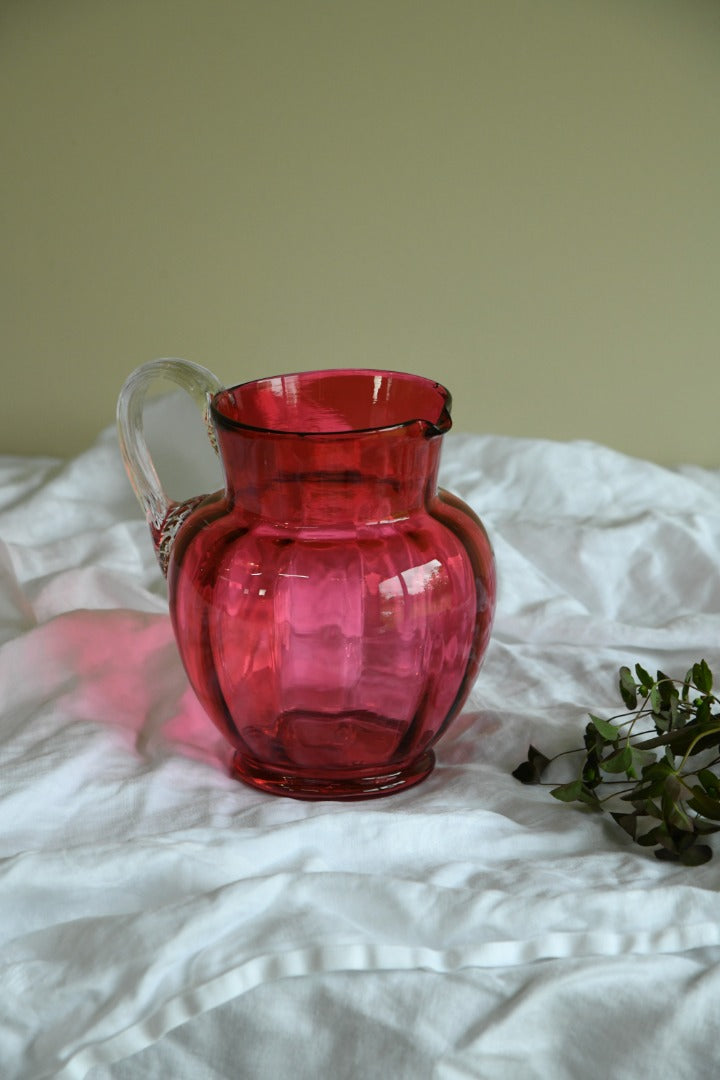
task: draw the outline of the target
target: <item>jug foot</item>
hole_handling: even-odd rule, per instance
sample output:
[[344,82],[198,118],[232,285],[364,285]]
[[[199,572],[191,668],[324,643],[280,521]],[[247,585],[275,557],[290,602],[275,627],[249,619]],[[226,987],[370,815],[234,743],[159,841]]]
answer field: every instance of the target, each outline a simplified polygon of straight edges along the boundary
[[429,750],[405,768],[367,776],[345,776],[337,772],[329,772],[325,777],[313,777],[289,773],[280,769],[265,766],[251,760],[237,752],[233,758],[232,773],[238,779],[267,793],[305,800],[328,800],[349,801],[383,797],[406,789],[418,783],[427,777],[435,765],[435,753]]

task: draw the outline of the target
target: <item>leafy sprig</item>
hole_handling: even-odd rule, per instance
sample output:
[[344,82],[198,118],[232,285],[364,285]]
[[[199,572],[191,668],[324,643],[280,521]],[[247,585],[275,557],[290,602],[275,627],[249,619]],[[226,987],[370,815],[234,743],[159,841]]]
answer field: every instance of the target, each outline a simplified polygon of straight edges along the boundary
[[[609,812],[616,824],[639,846],[653,849],[656,858],[695,867],[710,860],[713,852],[705,837],[720,830],[720,701],[713,693],[713,674],[704,659],[692,665],[683,680],[673,679],[658,670],[655,679],[639,664],[620,667],[618,689],[627,710],[607,719],[591,714],[584,732],[584,746],[549,757],[530,745],[527,757],[511,774],[523,784],[549,784],[550,794],[561,802],[576,803],[598,812]],[[555,760],[574,752],[583,755],[576,778],[556,785],[543,779]]]

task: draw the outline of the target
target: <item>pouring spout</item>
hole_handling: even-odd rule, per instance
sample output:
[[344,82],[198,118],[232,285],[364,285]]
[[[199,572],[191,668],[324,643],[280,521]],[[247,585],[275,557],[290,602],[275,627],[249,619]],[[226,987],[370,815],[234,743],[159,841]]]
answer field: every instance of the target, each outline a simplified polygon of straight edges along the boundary
[[424,420],[425,434],[427,438],[431,438],[444,435],[452,428],[451,405],[452,403],[450,393],[442,387],[437,387],[445,396],[440,413],[432,420]]

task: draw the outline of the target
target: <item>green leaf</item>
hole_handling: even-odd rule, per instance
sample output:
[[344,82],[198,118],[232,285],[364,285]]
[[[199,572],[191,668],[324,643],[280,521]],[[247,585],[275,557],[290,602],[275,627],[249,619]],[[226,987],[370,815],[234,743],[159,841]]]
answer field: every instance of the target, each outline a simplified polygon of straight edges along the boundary
[[669,776],[675,772],[675,771],[666,760],[662,759],[658,761],[653,761],[645,765],[642,770],[643,781],[650,780],[665,780]]
[[[676,858],[679,850],[676,832],[664,824],[658,831],[657,839],[659,844],[670,853],[673,858]],[[661,856],[656,853],[656,857],[660,858],[665,856]]]
[[657,825],[647,832],[635,838],[637,844],[644,847],[650,847],[660,842],[660,838],[664,830],[664,825]]
[[705,792],[701,786],[695,785],[692,789],[693,796],[687,801],[690,808],[701,814],[704,817],[714,821],[720,821],[720,799],[712,797]]
[[712,857],[712,850],[708,845],[697,843],[682,851],[679,856],[679,860],[683,865],[690,866],[697,866],[708,862]]
[[694,664],[692,670],[692,676],[693,682],[696,688],[705,694],[710,694],[712,690],[713,680],[712,672],[704,659],[699,662]]
[[621,749],[617,750],[608,757],[600,762],[600,767],[604,772],[616,774],[617,773],[626,772],[632,765],[632,748],[626,744]]
[[660,696],[661,706],[663,710],[670,710],[674,702],[677,703],[679,696],[678,691],[672,679],[662,671],[658,669],[656,683]]
[[664,819],[669,828],[690,833],[694,832],[693,825],[685,809],[683,802],[673,793],[671,785],[667,783],[666,788],[661,797],[661,805]]
[[705,697],[696,701],[694,725],[701,727],[712,723],[713,719],[710,706],[710,701]]
[[599,758],[597,752],[593,751],[588,754],[582,768],[581,773],[582,779],[586,788],[591,789],[595,787],[602,782],[602,775],[599,766]]
[[634,840],[636,839],[638,813],[619,813],[611,812],[611,816],[620,827]]
[[672,718],[663,710],[661,711],[653,711],[652,715],[655,729],[659,735],[663,735],[669,731],[673,725]]
[[637,700],[636,685],[631,672],[627,666],[621,666],[619,673],[619,688],[621,696],[628,709],[635,709],[637,705]]
[[605,742],[614,742],[618,739],[620,732],[611,722],[589,713],[592,725],[595,729],[602,737]]
[[663,861],[673,861],[675,862],[680,861],[680,855],[674,849],[667,849],[664,847],[660,847],[654,851],[654,854],[657,859]]
[[551,789],[550,794],[555,798],[563,802],[571,802],[578,801],[582,793],[583,787],[582,781],[578,779]]
[[656,714],[660,713],[662,709],[662,698],[660,689],[656,683],[650,690],[649,698],[652,711]]
[[681,799],[684,788],[676,773],[671,771],[668,775],[664,785],[664,789],[670,799],[677,801]]
[[639,663],[635,663],[635,671],[641,686],[646,692],[650,691],[654,684],[654,680],[644,668]]
[[657,819],[662,822],[662,812],[658,804],[649,798],[636,801],[638,802],[633,802],[633,806],[643,815],[649,817]]
[[655,755],[650,751],[640,749],[635,747],[631,747],[631,762],[626,771],[629,777],[634,778],[638,778],[647,766],[655,763]]
[[631,792],[625,795],[621,796],[621,800],[630,802],[634,805],[638,804],[642,804],[644,800],[650,800],[658,797],[663,793],[665,781],[662,779],[657,779],[649,783],[642,781],[635,786]]
[[676,848],[678,852],[682,852],[694,845],[697,841],[697,834],[694,829],[691,831],[685,831],[673,830],[676,841]]
[[705,768],[698,771],[697,778],[707,794],[715,798],[720,797],[720,779],[709,769]]
[[603,808],[598,797],[593,789],[594,785],[589,785],[585,782],[583,782],[581,790],[577,800],[595,811],[602,812]]
[[715,824],[703,818],[697,817],[694,822],[695,830],[698,835],[705,835],[714,833],[720,831],[720,824]]
[[529,785],[540,783],[544,771],[550,763],[550,759],[530,744],[528,752],[527,760],[523,762],[512,772],[512,776],[524,784]]

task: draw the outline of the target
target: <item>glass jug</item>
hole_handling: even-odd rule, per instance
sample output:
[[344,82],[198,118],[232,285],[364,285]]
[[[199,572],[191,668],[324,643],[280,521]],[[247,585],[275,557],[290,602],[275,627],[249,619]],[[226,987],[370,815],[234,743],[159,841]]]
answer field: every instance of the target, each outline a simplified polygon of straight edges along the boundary
[[[308,799],[355,799],[386,795],[407,788],[429,775],[435,760],[432,748],[463,706],[487,647],[495,605],[496,586],[493,553],[482,523],[464,503],[436,486],[442,436],[451,427],[449,391],[430,379],[393,371],[345,369],[303,372],[259,379],[226,389],[209,370],[183,360],[166,359],[143,364],[126,381],[118,402],[119,438],[128,475],[146,515],[160,564],[167,576],[171,617],[183,665],[200,703],[234,749],[233,772],[240,779],[266,792]],[[187,389],[204,411],[209,434],[224,467],[225,490],[175,503],[166,498],[144,440],[142,418],[146,389],[160,375]]]

